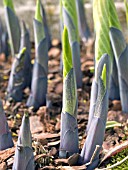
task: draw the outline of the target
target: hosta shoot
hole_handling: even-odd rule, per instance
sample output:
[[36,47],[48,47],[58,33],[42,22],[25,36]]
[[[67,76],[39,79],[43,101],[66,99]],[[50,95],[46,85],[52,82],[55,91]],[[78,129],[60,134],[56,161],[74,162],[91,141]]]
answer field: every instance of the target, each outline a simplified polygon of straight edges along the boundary
[[98,86],[97,77],[98,76],[97,71],[98,64],[102,55],[106,54],[107,53],[111,58],[111,62],[112,60],[112,56],[110,40],[109,35],[109,5],[108,0],[94,0],[93,3],[93,12],[94,26],[96,34],[95,47],[95,77],[92,84],[91,95],[90,103],[89,118],[87,127],[87,131],[89,129],[94,112],[95,108],[95,104],[97,99]]
[[63,106],[61,116],[61,131],[60,146],[59,157],[64,158],[68,157],[75,153],[77,153],[79,152],[78,145],[78,136],[77,117],[77,99],[76,82],[73,65],[72,58],[72,52],[69,40],[69,36],[67,27],[65,25],[63,32],[62,44],[63,50]]
[[34,162],[34,158],[32,146],[32,139],[30,129],[29,117],[27,113],[25,113],[23,117],[22,122],[20,129],[20,131],[17,144],[14,157],[14,161],[12,170],[34,170],[35,168]]
[[99,162],[99,154],[102,147],[103,142],[104,138],[106,124],[108,108],[108,102],[109,86],[110,68],[110,58],[107,54],[103,54],[99,61],[99,62],[96,73],[97,73],[96,77],[97,87],[97,92],[95,106],[93,112],[93,117],[92,117],[88,131],[86,140],[81,152],[81,154],[78,163],[81,164],[87,164],[87,169],[90,170],[95,169],[97,166]]
[[80,46],[79,41],[78,24],[77,13],[76,8],[76,4],[75,0],[70,1],[68,0],[64,0],[60,1],[62,2],[62,9],[63,21],[63,25],[67,27],[69,38],[69,42],[71,47],[73,62],[73,64],[75,71],[77,86],[77,88],[81,88],[82,86],[82,74],[81,70],[80,55]]
[[110,59],[111,52],[111,48],[109,36],[109,18],[108,20],[109,12],[108,14],[109,10],[108,0],[94,0],[93,3],[93,16],[95,29],[96,33],[95,48],[95,76],[92,84],[91,99],[89,114],[89,117],[87,129],[87,137],[83,148],[82,149],[81,156],[79,160],[80,165],[81,164],[87,164],[87,170],[91,170],[96,168],[99,162],[99,154],[102,147],[103,142],[104,138],[106,122],[107,118],[108,106],[108,100],[110,76],[111,65],[112,57]]
[[35,17],[34,22],[33,20],[34,27],[35,45],[36,53],[35,60],[33,68],[32,82],[31,87],[31,92],[29,97],[27,101],[27,105],[28,107],[32,107],[35,110],[39,109],[40,106],[45,106],[46,104],[47,85],[48,64],[48,44],[44,29],[43,21],[41,13],[41,5],[40,0],[37,0],[36,10]]

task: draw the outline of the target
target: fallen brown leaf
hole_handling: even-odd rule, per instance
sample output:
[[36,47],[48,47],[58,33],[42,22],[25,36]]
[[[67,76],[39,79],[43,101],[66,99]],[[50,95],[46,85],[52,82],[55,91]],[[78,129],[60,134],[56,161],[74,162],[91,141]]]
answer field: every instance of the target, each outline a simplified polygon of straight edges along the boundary
[[8,159],[14,155],[15,151],[15,147],[7,149],[6,150],[0,151],[0,162],[4,162],[8,160]]
[[105,155],[101,161],[100,165],[102,163],[107,159],[115,155],[125,149],[128,148],[128,141],[126,141],[122,143],[121,144],[114,147],[110,149],[110,151]]

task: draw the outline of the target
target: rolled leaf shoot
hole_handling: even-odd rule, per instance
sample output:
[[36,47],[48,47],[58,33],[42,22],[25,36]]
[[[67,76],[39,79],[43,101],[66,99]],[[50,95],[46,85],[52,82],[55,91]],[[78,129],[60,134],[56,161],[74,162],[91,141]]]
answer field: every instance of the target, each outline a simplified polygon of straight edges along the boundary
[[47,85],[48,64],[48,44],[46,36],[44,31],[44,27],[41,16],[41,5],[40,0],[37,0],[36,15],[33,23],[34,25],[34,26],[35,46],[36,50],[34,66],[33,67],[33,71],[31,88],[31,92],[29,97],[27,101],[27,106],[29,107],[33,107],[33,110],[38,110],[40,106],[45,106],[46,104]]
[[63,23],[63,26],[67,26],[66,27],[68,31],[69,41],[72,53],[73,66],[75,71],[76,80],[77,84],[77,88],[81,88],[82,86],[82,74],[81,70],[80,55],[80,48],[79,39],[78,26],[78,22],[76,8],[76,4],[75,0],[70,1],[68,0],[62,0],[62,7],[63,21],[62,19]]
[[63,50],[63,78],[64,76],[63,83],[63,106],[61,116],[61,133],[60,146],[59,157],[64,158],[68,157],[75,153],[77,153],[79,152],[78,145],[78,136],[77,117],[76,119],[77,113],[77,106],[78,108],[77,100],[76,81],[75,79],[74,70],[72,62],[72,54],[70,45],[69,41],[69,37],[68,30],[65,25],[63,32],[62,44]]
[[34,158],[32,146],[32,139],[30,129],[29,117],[28,114],[24,114],[22,121],[22,122],[19,135],[18,140],[17,146],[15,152],[14,161],[12,170],[26,170],[26,169],[30,170],[34,170],[35,168],[34,162]]
[[[71,78],[71,80],[67,80],[69,79],[67,78],[73,68],[72,60],[72,56],[71,49],[68,36],[68,31],[66,27],[64,27],[63,36],[63,61],[64,65],[63,69],[64,83],[63,89],[64,87],[63,93],[64,91],[63,96],[63,111],[68,113],[72,115],[73,116],[77,116],[75,115],[74,115],[76,107],[76,95],[77,97],[76,90],[75,79],[74,75],[74,71],[73,69],[73,74]],[[68,87],[68,82],[70,83]]]
[[[110,66],[110,57],[106,54],[105,54],[100,58],[99,63],[97,69],[97,84],[98,88],[97,89],[97,94],[95,106],[93,110],[93,116],[90,123],[90,128],[89,126],[87,137],[83,149],[82,147],[81,156],[78,162],[81,164],[85,164],[89,162],[91,163],[87,165],[87,169],[91,170],[96,168],[99,162],[99,154],[102,147],[103,142],[104,138],[106,124],[108,108],[108,94],[109,84]],[[95,151],[95,155],[94,153]]]
[[93,13],[94,25],[96,33],[95,48],[95,63],[96,61],[95,68],[95,76],[92,84],[91,97],[90,102],[89,117],[88,121],[87,130],[87,132],[89,128],[91,123],[92,118],[94,114],[95,106],[97,98],[98,88],[98,80],[99,74],[97,73],[98,69],[97,68],[99,64],[100,58],[103,56],[101,55],[108,54],[110,57],[111,55],[111,59],[110,64],[112,60],[112,54],[112,53],[110,41],[109,32],[109,5],[108,0],[94,0],[93,3]]

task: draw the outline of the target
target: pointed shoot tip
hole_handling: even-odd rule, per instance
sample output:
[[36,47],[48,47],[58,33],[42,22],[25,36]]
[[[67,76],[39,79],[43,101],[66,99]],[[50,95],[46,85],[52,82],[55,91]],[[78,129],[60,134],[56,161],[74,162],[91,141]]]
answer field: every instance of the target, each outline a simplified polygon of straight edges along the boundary
[[26,51],[26,47],[23,47],[20,51],[16,57],[17,59],[21,59],[24,55]]
[[42,23],[42,19],[41,10],[41,4],[40,0],[37,0],[36,6],[35,19],[40,22]]
[[26,52],[26,47],[23,47],[20,52],[21,56],[22,55]]
[[103,83],[106,90],[106,64],[104,64],[102,72],[101,78],[103,81]]

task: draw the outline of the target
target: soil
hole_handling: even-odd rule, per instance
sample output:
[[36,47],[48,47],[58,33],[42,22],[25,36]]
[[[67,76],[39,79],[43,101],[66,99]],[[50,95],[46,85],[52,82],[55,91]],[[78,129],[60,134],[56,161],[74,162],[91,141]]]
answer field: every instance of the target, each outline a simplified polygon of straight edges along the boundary
[[[49,108],[43,106],[36,112],[29,110],[30,118],[31,134],[32,132],[33,149],[35,157],[36,169],[68,169],[85,169],[85,166],[74,166],[71,168],[68,163],[68,159],[59,159],[58,156],[60,140],[60,120],[62,105],[62,99],[63,85],[62,72],[60,69],[61,43],[56,39],[52,41],[53,46],[49,51],[49,62],[48,87],[47,104],[49,104]],[[0,96],[3,102],[4,109],[6,114],[9,126],[12,133],[13,138],[15,145],[14,147],[0,152],[0,170],[12,169],[12,166],[14,158],[14,153],[18,136],[19,129],[21,124],[22,117],[26,108],[25,104],[29,94],[31,90],[27,89],[24,90],[24,98],[22,102],[16,103],[10,103],[6,101],[6,92],[9,76],[11,69],[12,58],[10,56],[7,61],[4,55],[0,55]],[[91,86],[93,78],[94,62],[93,60],[94,56],[94,44],[92,39],[88,43],[84,44],[81,43],[81,67],[83,74],[83,85],[82,89],[78,89],[78,119],[79,139],[79,143],[80,151],[86,139],[86,134],[85,132],[88,119],[89,108],[90,102],[90,96]],[[114,155],[112,153],[107,157],[106,155],[114,148],[118,145],[120,145],[122,149],[122,144],[128,140],[128,114],[122,113],[120,101],[109,101],[108,121],[116,121],[120,123],[116,126],[107,128],[105,133],[105,137],[102,150],[100,155],[101,159],[105,158],[102,163],[102,168],[109,164],[110,157]],[[32,61],[33,63],[35,53],[32,47]],[[119,152],[122,150],[117,149],[114,154]],[[125,149],[128,148],[128,142],[125,146]],[[106,164],[106,159],[108,160]]]

